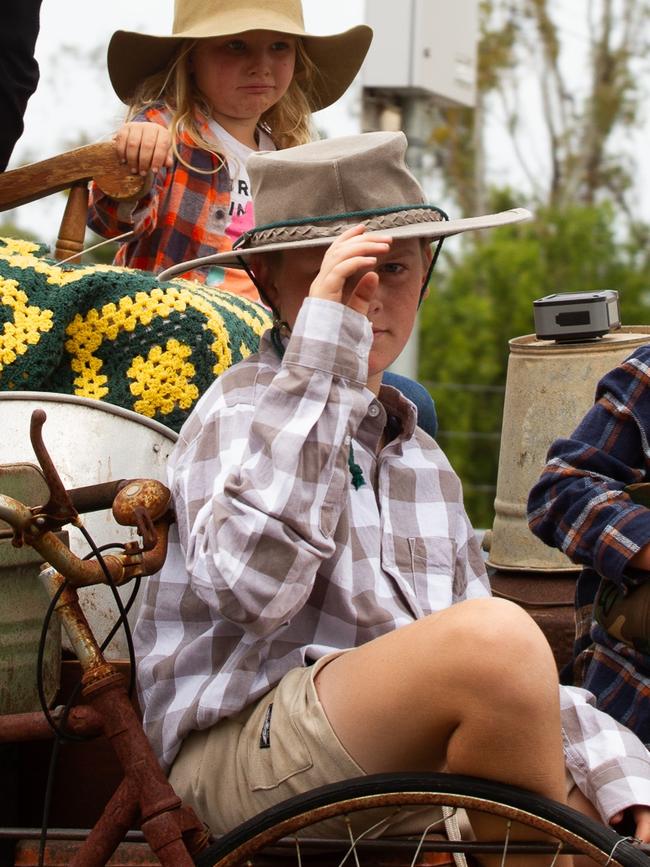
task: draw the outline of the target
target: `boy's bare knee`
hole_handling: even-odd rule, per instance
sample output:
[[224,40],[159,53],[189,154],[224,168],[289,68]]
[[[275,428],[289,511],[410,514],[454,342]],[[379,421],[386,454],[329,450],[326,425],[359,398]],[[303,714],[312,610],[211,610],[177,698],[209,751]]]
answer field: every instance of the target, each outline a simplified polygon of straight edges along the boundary
[[503,646],[505,637],[508,644],[513,646],[520,643],[532,650],[537,650],[546,654],[549,649],[548,643],[542,631],[530,615],[520,606],[516,603],[501,599],[493,598],[487,601],[491,603],[488,617],[482,615],[483,629],[486,641],[492,641]]
[[505,600],[491,598],[463,602],[445,612],[457,616],[441,618],[435,626],[442,630],[438,638],[454,650],[456,683],[464,681],[467,689],[491,696],[495,701],[512,700],[516,703],[542,703],[557,694],[557,678],[556,667],[552,652],[541,630],[533,620],[520,606]]
[[538,651],[544,654],[549,650],[545,637],[535,622],[525,610],[515,603],[491,597],[489,598],[464,601],[443,613],[455,615],[447,619],[447,626],[457,633],[457,640],[469,641],[476,650],[494,648],[504,653],[513,652],[515,647],[523,647],[532,652]]

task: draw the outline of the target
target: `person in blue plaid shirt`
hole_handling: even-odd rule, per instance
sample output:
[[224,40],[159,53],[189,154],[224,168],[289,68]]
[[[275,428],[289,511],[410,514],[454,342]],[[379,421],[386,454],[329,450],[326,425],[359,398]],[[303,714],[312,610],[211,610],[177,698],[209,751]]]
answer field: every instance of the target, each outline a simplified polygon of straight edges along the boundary
[[633,730],[647,745],[650,741],[650,632],[647,627],[650,598],[650,509],[642,503],[643,491],[633,487],[650,479],[650,345],[642,346],[600,380],[594,404],[570,437],[556,440],[550,448],[544,470],[529,495],[528,518],[531,530],[548,545],[559,548],[574,562],[584,566],[576,584],[576,637],[573,662],[562,678],[594,693],[600,708]]

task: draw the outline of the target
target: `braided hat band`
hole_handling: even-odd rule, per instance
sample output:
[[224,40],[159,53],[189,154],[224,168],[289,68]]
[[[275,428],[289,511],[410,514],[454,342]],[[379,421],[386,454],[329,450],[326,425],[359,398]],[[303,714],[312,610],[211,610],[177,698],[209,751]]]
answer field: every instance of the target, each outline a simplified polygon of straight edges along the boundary
[[448,220],[448,215],[437,206],[419,204],[396,208],[359,211],[273,223],[256,227],[241,235],[232,247],[236,250],[253,249],[270,244],[316,241],[330,238],[343,232],[352,224],[362,224],[370,231],[388,231],[398,226],[411,225]]
[[282,150],[253,153],[247,161],[257,226],[239,238],[233,249],[216,253],[171,266],[159,275],[161,280],[207,265],[247,269],[247,260],[252,257],[284,250],[298,251],[303,248],[328,245],[355,222],[362,223],[370,230],[387,232],[393,240],[421,238],[439,246],[441,238],[464,232],[516,223],[532,216],[526,209],[516,208],[499,213],[450,220],[440,209],[427,203],[422,188],[406,164],[407,139],[403,133],[371,132],[334,139],[325,139]]

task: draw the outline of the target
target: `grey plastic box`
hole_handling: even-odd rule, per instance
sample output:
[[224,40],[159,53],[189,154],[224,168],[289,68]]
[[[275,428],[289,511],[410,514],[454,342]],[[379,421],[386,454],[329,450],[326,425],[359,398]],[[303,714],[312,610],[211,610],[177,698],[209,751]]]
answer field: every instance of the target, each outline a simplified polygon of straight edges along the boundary
[[618,297],[618,292],[614,290],[606,290],[598,292],[584,292],[551,294],[533,302],[535,331],[538,340],[570,341],[593,339],[601,336],[621,326]]

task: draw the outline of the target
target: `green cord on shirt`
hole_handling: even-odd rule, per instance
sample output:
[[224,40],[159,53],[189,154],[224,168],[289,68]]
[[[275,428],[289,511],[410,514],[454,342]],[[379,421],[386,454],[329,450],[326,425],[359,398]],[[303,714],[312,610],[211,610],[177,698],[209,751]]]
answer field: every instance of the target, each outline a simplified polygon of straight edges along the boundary
[[354,461],[354,452],[352,442],[350,442],[350,446],[348,458],[348,465],[351,477],[353,487],[357,490],[366,483],[361,467]]
[[[350,440],[350,445],[348,457],[348,465],[351,477],[352,484],[355,490],[366,484],[362,469],[355,461],[352,442]],[[285,349],[282,343],[279,331],[281,326],[286,323],[274,322],[271,332],[271,341],[280,359],[283,358]]]

